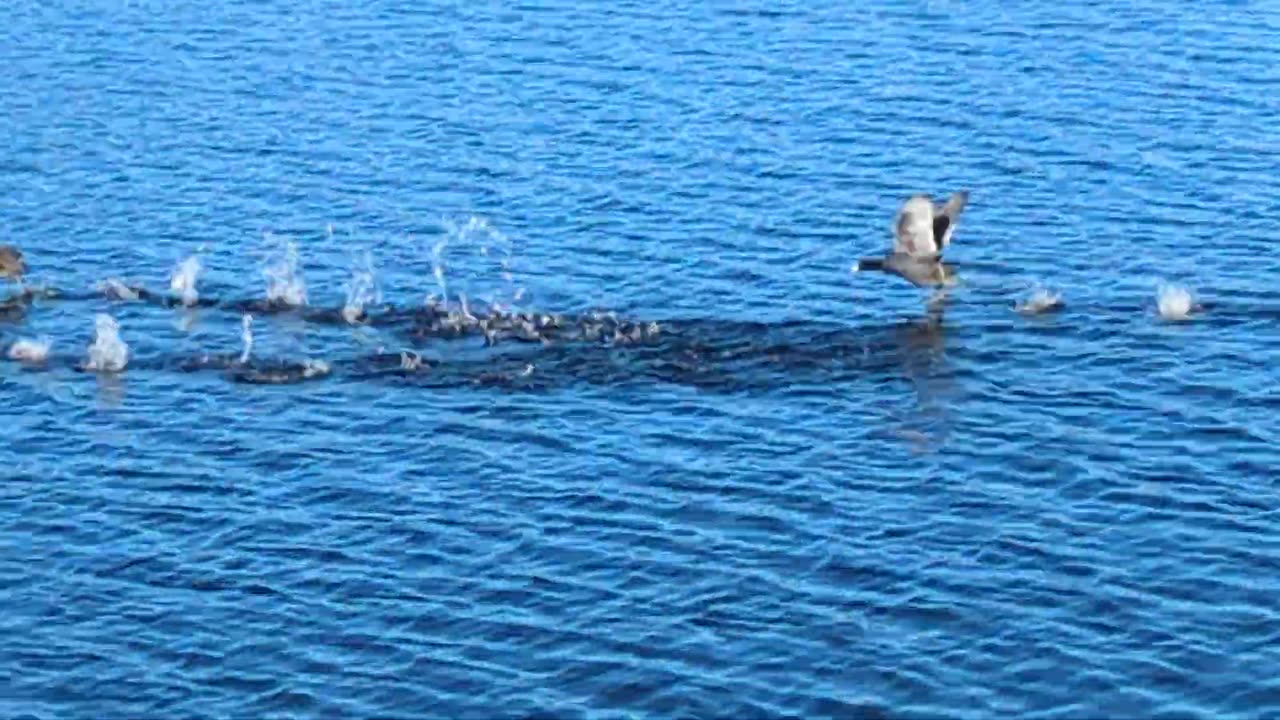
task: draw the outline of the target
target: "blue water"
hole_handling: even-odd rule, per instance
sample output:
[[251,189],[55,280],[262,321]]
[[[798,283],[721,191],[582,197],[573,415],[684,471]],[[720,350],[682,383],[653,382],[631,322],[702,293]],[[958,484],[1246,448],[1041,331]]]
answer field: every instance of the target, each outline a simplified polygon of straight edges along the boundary
[[[1280,714],[1280,403],[1276,233],[1280,207],[1280,8],[1264,3],[797,2],[438,4],[234,1],[7,3],[0,14],[0,240],[21,246],[32,269],[25,285],[63,291],[0,315],[0,348],[46,336],[53,345],[44,364],[0,364],[0,716],[48,718],[169,717],[1262,717]],[[334,323],[353,269],[368,251],[388,314],[443,292],[574,317],[595,309],[662,329],[646,342],[499,342],[443,337],[407,322]],[[942,196],[964,186],[973,192],[947,256],[964,266],[940,324],[926,317],[926,292],[850,265],[887,249],[894,210],[913,191]],[[281,238],[293,240],[312,311],[254,313],[252,367],[284,369],[286,384],[264,384],[204,356],[240,353],[242,310],[264,297]],[[176,264],[199,255],[201,309],[111,300],[93,288],[111,276],[164,295]],[[114,316],[131,354],[122,374],[81,372],[98,312]],[[1180,323],[1157,313],[1159,283],[1185,284],[1201,306]],[[1062,292],[1063,310],[1029,318],[1011,309],[1037,282]],[[394,368],[403,350],[430,361],[421,372]],[[297,378],[305,359],[326,361],[329,373]]]

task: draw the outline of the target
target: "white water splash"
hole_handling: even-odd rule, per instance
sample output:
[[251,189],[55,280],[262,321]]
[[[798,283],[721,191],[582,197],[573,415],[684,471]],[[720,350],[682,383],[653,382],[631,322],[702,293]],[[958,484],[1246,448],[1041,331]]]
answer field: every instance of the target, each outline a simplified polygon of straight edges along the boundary
[[95,319],[95,340],[88,348],[88,359],[84,367],[88,370],[112,373],[122,371],[127,364],[129,356],[129,348],[119,336],[119,324],[114,318],[106,314],[96,314]]
[[266,293],[268,301],[295,307],[307,305],[307,288],[299,267],[297,246],[295,242],[286,238],[279,238],[269,233],[266,240],[275,242],[278,248],[279,255],[274,262],[266,265],[262,270],[267,283]]
[[252,331],[253,318],[251,314],[245,313],[242,318],[242,340],[243,350],[238,362],[243,365],[247,363],[250,357],[254,339]]
[[13,360],[26,363],[40,363],[45,361],[51,348],[51,341],[45,337],[37,339],[22,338],[18,340],[9,348],[8,357]]
[[109,299],[123,301],[135,301],[139,299],[139,293],[117,278],[108,278],[98,284],[97,288]]
[[1159,313],[1163,319],[1178,321],[1189,319],[1192,310],[1194,306],[1194,300],[1191,291],[1183,286],[1161,282],[1157,288],[1157,304]]
[[198,277],[202,269],[202,263],[198,255],[192,255],[180,263],[171,274],[170,283],[170,289],[181,301],[184,306],[189,307],[195,304],[199,297],[196,287]]
[[302,376],[305,378],[310,378],[322,375],[327,375],[331,370],[330,364],[326,361],[318,359],[307,359],[302,362]]
[[1035,315],[1060,308],[1062,304],[1061,293],[1039,286],[1032,287],[1030,296],[1015,304],[1015,311],[1025,315]]
[[349,324],[355,324],[362,314],[365,307],[371,303],[380,303],[382,299],[381,289],[377,279],[377,275],[370,252],[366,250],[353,264],[350,278],[347,284],[347,297],[342,313],[344,319]]
[[469,216],[461,222],[448,218],[442,219],[443,233],[432,247],[433,271],[438,291],[447,307],[450,300],[449,291],[451,284],[459,297],[464,293],[496,309],[512,306],[524,295],[524,288],[515,288],[513,242],[484,217]]
[[433,273],[442,297],[447,301],[447,283],[445,277],[444,253],[448,245],[448,237],[446,236],[434,245],[432,253],[433,257]]

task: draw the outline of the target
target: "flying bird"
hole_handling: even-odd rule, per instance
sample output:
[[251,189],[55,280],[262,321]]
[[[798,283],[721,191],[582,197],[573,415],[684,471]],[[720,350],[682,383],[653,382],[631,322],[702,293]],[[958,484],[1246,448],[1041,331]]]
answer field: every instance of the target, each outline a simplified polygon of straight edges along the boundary
[[881,258],[861,258],[853,271],[876,270],[899,276],[919,287],[936,287],[954,284],[954,268],[942,262],[942,253],[949,244],[960,215],[967,205],[969,190],[962,190],[952,194],[945,204],[936,205],[928,194],[916,194],[907,199],[897,213],[894,224],[895,243],[892,251]]

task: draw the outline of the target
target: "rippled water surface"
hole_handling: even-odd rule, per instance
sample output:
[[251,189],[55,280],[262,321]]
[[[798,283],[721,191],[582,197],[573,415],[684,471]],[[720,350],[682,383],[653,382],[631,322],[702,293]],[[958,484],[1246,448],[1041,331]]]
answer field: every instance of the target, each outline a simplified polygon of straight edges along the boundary
[[[0,715],[7,717],[993,717],[1263,717],[1280,713],[1280,403],[1276,233],[1280,207],[1280,7],[1262,2],[996,3],[414,3],[232,2],[10,3],[0,9],[0,240],[22,247],[31,271],[0,315]],[[948,254],[962,270],[941,317],[926,310],[927,291],[851,265],[888,248],[893,212],[910,193],[964,189],[973,191]],[[523,316],[491,345],[475,318],[497,304]],[[1156,295],[1167,284],[1193,294],[1189,319],[1162,317]],[[1058,312],[1016,313],[1038,286],[1062,294]],[[128,347],[123,373],[84,371],[97,331],[99,362]],[[43,361],[7,358],[45,341]]]

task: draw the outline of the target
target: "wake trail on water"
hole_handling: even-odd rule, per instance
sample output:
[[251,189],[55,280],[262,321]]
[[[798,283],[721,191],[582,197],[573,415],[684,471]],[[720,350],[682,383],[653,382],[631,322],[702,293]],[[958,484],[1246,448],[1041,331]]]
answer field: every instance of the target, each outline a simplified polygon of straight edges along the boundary
[[[387,379],[403,385],[429,387],[477,384],[550,388],[571,381],[601,382],[658,381],[727,388],[787,383],[802,376],[818,382],[836,380],[900,361],[900,354],[931,348],[948,337],[1016,331],[1009,317],[1054,315],[1054,323],[1037,331],[1067,333],[1092,322],[1119,333],[1142,315],[1123,303],[1065,303],[1062,292],[1033,282],[1025,295],[1011,301],[978,282],[975,295],[956,302],[966,307],[1004,308],[1014,314],[957,325],[931,313],[928,319],[854,325],[832,321],[798,320],[772,323],[691,317],[625,318],[602,308],[568,313],[539,311],[525,306],[526,290],[515,281],[512,240],[481,218],[444,222],[444,232],[423,248],[430,259],[434,286],[421,305],[387,303],[371,251],[354,250],[341,307],[317,307],[310,303],[297,241],[266,232],[262,249],[262,296],[224,299],[198,289],[206,263],[198,252],[175,264],[165,292],[110,276],[86,292],[27,286],[0,304],[0,329],[48,303],[108,302],[141,304],[186,312],[227,312],[241,317],[240,352],[134,360],[116,319],[108,313],[95,314],[93,341],[79,363],[52,353],[52,339],[21,337],[5,344],[5,356],[29,369],[67,367],[98,373],[153,370],[218,371],[239,382],[281,384],[328,378],[359,380]],[[373,351],[326,358],[274,359],[254,356],[255,319],[283,315],[317,326],[342,326],[379,331],[374,337],[356,337]],[[1197,303],[1186,287],[1161,283],[1154,303],[1159,317],[1176,322],[1211,311],[1214,323],[1227,324],[1280,319],[1280,309]],[[469,340],[488,353],[451,359],[424,355],[423,350]]]

